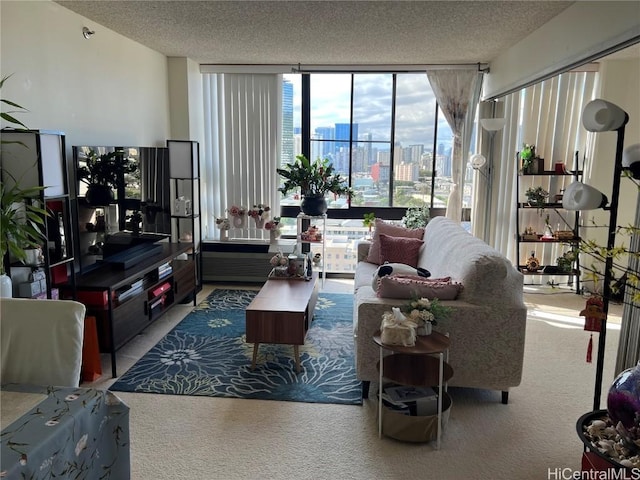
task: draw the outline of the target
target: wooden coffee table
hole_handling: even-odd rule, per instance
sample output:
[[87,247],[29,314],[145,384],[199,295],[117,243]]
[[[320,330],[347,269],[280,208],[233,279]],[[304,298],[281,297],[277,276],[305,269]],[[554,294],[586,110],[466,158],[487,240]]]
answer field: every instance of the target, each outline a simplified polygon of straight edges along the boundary
[[306,333],[310,326],[318,296],[318,290],[317,283],[318,275],[315,271],[310,280],[274,279],[268,279],[257,295],[246,309],[246,343],[254,343],[252,366],[252,371],[255,367],[258,351],[260,343],[285,344],[293,345],[297,372],[300,373],[299,345],[304,345]]

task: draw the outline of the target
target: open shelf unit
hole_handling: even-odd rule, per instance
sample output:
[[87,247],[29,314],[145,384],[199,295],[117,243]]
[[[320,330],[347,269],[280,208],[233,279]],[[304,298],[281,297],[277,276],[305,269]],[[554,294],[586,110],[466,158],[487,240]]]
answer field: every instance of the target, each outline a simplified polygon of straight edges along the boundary
[[2,134],[2,178],[5,188],[12,188],[16,178],[21,189],[42,186],[46,187],[30,200],[32,204],[45,210],[49,215],[43,216],[41,254],[35,253],[26,264],[7,257],[2,260],[12,279],[14,297],[37,298],[59,298],[59,289],[74,286],[74,245],[71,209],[72,210],[66,157],[65,134],[57,131],[39,130],[19,130],[3,129]]
[[[578,254],[569,270],[562,270],[557,264],[557,258],[570,251],[577,253],[577,248],[580,242],[580,212],[565,210],[562,203],[562,193],[569,183],[577,181],[582,177],[582,170],[567,172],[564,168],[557,170],[541,170],[536,173],[519,173],[517,184],[517,195],[518,201],[516,211],[518,269],[530,280],[551,276],[566,279],[567,285],[575,287],[576,293],[580,293],[580,268]],[[536,187],[541,186],[550,193],[547,202],[537,205],[532,205],[527,202],[525,193],[528,187]],[[551,237],[544,237],[547,227],[551,230]]]
[[[321,269],[322,286],[324,287],[326,275],[324,267],[324,263],[326,260],[326,229],[327,217],[326,213],[319,216],[311,216],[300,213],[297,217],[296,251],[300,253],[314,252],[321,253],[321,261],[319,265],[313,264],[314,269]],[[314,239],[304,235],[312,227],[317,227],[317,235]],[[314,244],[320,246],[320,249],[313,249]]]

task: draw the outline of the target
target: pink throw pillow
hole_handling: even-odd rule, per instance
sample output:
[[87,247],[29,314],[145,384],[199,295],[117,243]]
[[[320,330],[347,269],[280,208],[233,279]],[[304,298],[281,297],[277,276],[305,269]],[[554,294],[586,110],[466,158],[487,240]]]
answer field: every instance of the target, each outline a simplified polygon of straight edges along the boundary
[[410,275],[392,275],[379,278],[376,296],[384,298],[409,299],[416,297],[432,299],[437,298],[440,300],[454,300],[462,290],[462,284],[451,282],[450,277],[439,278],[435,279],[426,279],[422,277]]
[[[380,235],[384,234],[389,236],[396,237],[413,238],[422,240],[424,235],[424,228],[409,229],[404,227],[387,223],[379,219],[375,219],[375,228],[372,243],[370,247],[366,261],[375,264],[380,265]],[[401,264],[405,262],[397,262]]]
[[408,265],[412,267],[417,267],[420,250],[424,242],[420,239],[403,237],[396,237],[380,234],[380,251],[379,264],[381,265],[386,262],[393,263],[400,263]]

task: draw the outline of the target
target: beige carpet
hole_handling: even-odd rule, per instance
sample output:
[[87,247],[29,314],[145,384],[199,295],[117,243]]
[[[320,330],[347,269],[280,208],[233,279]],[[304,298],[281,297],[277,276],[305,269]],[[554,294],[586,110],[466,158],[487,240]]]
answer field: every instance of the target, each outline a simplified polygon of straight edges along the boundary
[[[408,444],[377,436],[376,404],[369,399],[362,407],[251,400],[123,393],[117,393],[131,408],[131,445],[132,479],[399,479],[548,479],[550,469],[579,469],[582,445],[575,432],[576,419],[592,409],[597,339],[595,335],[594,363],[585,363],[585,356],[589,333],[582,330],[576,311],[564,308],[563,303],[583,305],[585,300],[565,293],[557,298],[541,294],[527,295],[527,301],[533,312],[528,323],[523,380],[521,385],[511,391],[509,405],[501,405],[499,393],[468,389],[450,389],[453,405],[440,451],[432,444]],[[618,327],[612,321],[608,334],[603,403],[608,386],[613,379],[613,364],[617,347]],[[159,332],[133,342],[152,344]],[[112,380],[105,378],[94,386],[107,386]],[[120,352],[121,364],[127,363],[127,352]]]

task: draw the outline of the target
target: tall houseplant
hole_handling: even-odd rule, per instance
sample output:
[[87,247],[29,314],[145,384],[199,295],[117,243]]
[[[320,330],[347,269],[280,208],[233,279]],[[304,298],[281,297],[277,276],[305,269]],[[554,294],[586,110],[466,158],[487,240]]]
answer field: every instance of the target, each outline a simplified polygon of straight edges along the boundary
[[330,192],[337,196],[342,195],[351,196],[353,192],[347,183],[347,179],[336,173],[333,166],[328,159],[317,159],[312,162],[303,155],[297,155],[294,161],[277,170],[278,174],[285,178],[285,184],[278,190],[285,195],[289,192],[300,189],[303,199],[300,205],[303,213],[316,216],[324,214],[327,209],[325,195]]
[[[33,198],[38,198],[45,186],[36,186],[24,189],[20,187],[19,180],[3,171],[0,180],[0,282],[2,297],[10,297],[12,287],[10,278],[6,275],[5,266],[7,254],[19,261],[26,261],[27,257],[26,248],[39,248],[44,239],[42,228],[48,213],[34,202]],[[0,104],[14,108],[18,110],[0,112],[0,117],[6,122],[17,127],[26,128],[24,124],[14,116],[14,114],[26,112],[25,108],[10,100],[0,97]],[[5,82],[11,76],[5,76],[0,81],[0,91]],[[12,187],[8,187],[5,181],[8,174],[11,178]],[[10,143],[2,140],[1,144]]]

